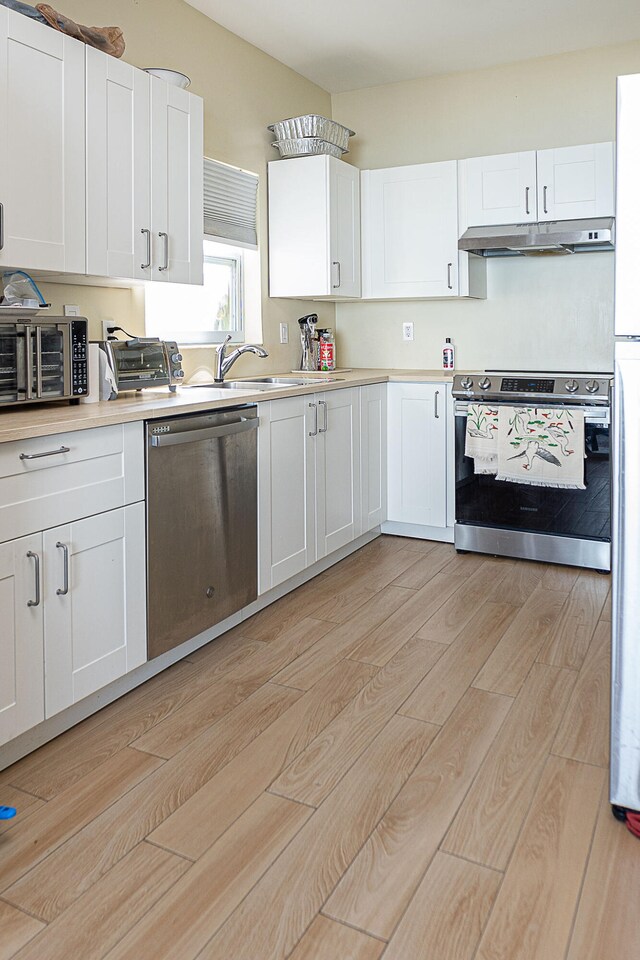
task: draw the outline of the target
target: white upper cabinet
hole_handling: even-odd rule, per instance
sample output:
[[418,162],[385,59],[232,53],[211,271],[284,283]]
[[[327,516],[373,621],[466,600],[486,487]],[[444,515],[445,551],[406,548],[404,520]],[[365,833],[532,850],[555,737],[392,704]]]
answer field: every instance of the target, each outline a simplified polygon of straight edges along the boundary
[[91,47],[87,47],[87,273],[91,275],[127,278],[151,279],[151,229],[149,173],[150,155],[150,76],[123,61],[105,55]]
[[396,299],[437,298],[463,296],[486,297],[486,265],[483,259],[458,251],[458,187],[457,160],[366,171],[362,171],[363,297],[369,299]]
[[609,142],[468,159],[460,161],[460,224],[462,232],[469,227],[614,216],[614,144]]
[[269,291],[271,297],[351,298],[360,296],[360,214],[359,171],[353,166],[335,158],[323,155],[269,162]]
[[2,122],[0,141],[0,197],[2,224],[0,232],[0,265],[46,270],[85,273],[85,45],[24,16],[0,6],[0,115]]
[[536,182],[536,151],[526,152],[468,159],[460,162],[461,186],[461,220],[470,226],[478,226],[532,222],[536,220],[537,207]]
[[366,171],[362,172],[363,208],[363,226],[364,298],[378,298],[445,297],[458,295],[458,273],[457,164],[455,160]]
[[537,151],[538,192],[538,216],[541,221],[547,221],[614,216],[615,211],[614,196],[614,144],[609,142]]
[[202,284],[203,278],[203,100],[152,76],[151,81],[151,199],[153,279],[173,282]]
[[202,284],[203,204],[202,200],[203,100],[91,48],[87,50],[87,271],[90,275]]

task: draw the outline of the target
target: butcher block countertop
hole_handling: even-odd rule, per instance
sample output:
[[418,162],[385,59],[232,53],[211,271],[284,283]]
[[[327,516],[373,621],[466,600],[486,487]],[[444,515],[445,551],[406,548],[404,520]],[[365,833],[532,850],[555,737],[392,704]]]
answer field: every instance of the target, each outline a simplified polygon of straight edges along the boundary
[[[308,383],[296,386],[284,385],[277,389],[258,390],[254,388],[229,390],[206,386],[200,387],[180,386],[174,395],[167,388],[147,389],[140,392],[125,392],[115,400],[75,404],[50,402],[0,410],[0,443],[127,422],[149,420],[170,416],[219,409],[244,403],[264,401],[349,387],[386,382],[453,382],[453,372],[440,370],[413,370],[353,369],[345,372],[308,374],[271,374],[266,370],[263,376],[303,377],[318,379],[317,385]],[[455,370],[455,374],[467,372]],[[323,378],[331,377],[330,382]]]

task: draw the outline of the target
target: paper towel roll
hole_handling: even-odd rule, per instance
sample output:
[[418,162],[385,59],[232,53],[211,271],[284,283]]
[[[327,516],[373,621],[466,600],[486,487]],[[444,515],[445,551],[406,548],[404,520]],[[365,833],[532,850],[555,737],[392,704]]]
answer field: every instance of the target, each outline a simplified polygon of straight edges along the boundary
[[81,403],[91,403],[100,401],[100,348],[98,343],[89,343],[88,348],[88,383],[89,391],[86,397],[80,398]]

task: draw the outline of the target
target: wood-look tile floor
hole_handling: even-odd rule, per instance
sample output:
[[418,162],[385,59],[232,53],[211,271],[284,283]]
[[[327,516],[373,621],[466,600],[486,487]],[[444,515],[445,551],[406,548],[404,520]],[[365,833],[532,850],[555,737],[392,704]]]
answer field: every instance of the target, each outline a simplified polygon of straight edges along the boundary
[[0,960],[196,960],[631,960],[640,957],[640,931],[634,907],[640,885],[640,843],[612,818],[607,798],[610,579],[592,572],[456,553],[452,546],[384,536],[0,774],[0,800],[18,806],[19,816],[0,827]]

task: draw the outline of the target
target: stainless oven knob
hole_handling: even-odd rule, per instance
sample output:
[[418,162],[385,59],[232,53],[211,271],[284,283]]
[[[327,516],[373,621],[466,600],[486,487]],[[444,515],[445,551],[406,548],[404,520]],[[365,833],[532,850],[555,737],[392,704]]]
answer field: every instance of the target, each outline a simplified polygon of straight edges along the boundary
[[183,357],[181,353],[178,352],[171,355],[171,362],[175,364],[180,363],[183,359]]
[[578,382],[574,378],[565,382],[565,388],[569,393],[574,393],[578,390],[579,386]]
[[599,384],[597,380],[590,380],[585,383],[586,389],[589,393],[594,393],[598,392],[599,388]]
[[473,380],[468,377],[463,377],[460,382],[461,386],[464,390],[470,390],[473,385]]
[[185,375],[183,370],[180,369],[173,372],[173,377],[176,379],[180,379],[184,378]]
[[491,381],[487,378],[485,377],[479,381],[479,385],[480,389],[485,390],[489,389],[491,386]]

